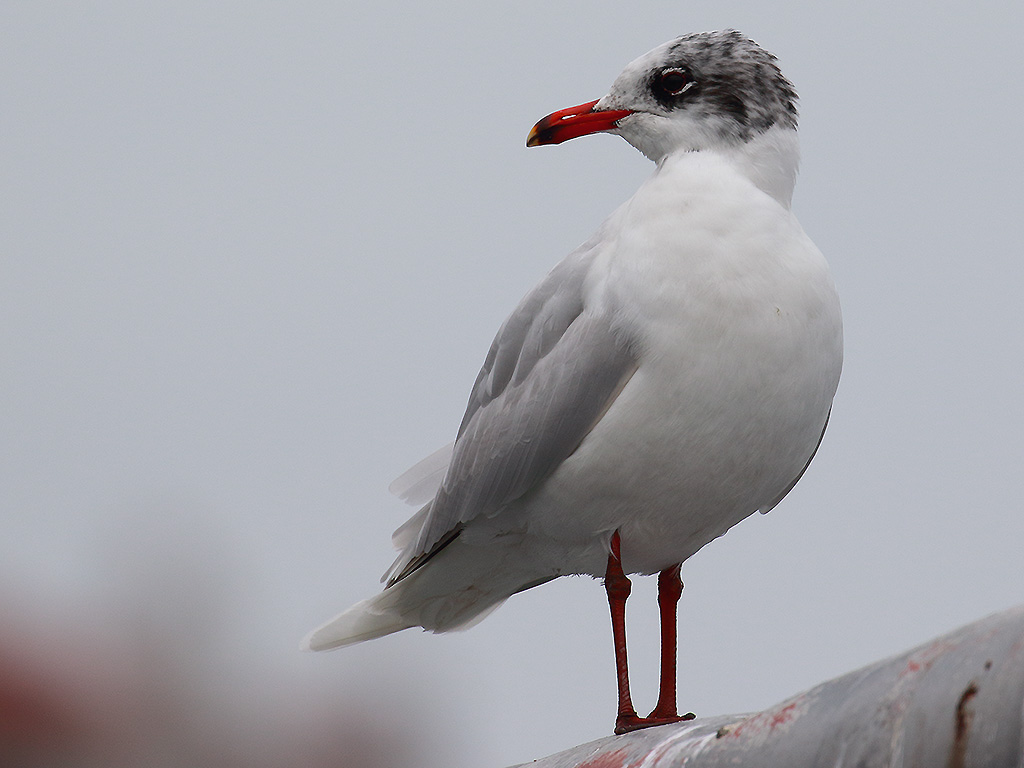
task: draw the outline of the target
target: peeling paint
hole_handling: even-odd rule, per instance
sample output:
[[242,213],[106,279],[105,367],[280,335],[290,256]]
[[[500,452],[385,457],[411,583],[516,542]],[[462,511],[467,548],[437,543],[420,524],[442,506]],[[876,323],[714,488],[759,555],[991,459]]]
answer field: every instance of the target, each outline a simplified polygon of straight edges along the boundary
[[688,760],[698,757],[712,741],[716,740],[716,732],[702,733],[698,729],[696,734],[689,730],[684,730],[662,742],[649,753],[637,768],[677,767],[685,765]]

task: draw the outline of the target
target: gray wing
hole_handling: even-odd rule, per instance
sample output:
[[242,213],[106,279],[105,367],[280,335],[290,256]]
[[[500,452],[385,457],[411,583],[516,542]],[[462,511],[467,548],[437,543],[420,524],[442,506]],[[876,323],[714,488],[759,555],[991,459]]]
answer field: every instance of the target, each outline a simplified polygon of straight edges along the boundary
[[466,522],[480,515],[491,515],[541,482],[574,452],[636,370],[635,344],[613,328],[608,317],[584,306],[584,283],[594,255],[592,240],[559,264],[524,299],[499,330],[474,385],[445,478],[433,500],[414,517],[422,519],[422,527],[386,575],[389,585],[405,577],[457,536]]

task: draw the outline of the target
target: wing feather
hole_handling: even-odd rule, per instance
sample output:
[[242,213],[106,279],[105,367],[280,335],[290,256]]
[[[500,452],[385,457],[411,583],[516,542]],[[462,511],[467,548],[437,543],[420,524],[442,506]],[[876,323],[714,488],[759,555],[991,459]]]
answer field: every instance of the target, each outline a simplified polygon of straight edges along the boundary
[[402,474],[389,485],[388,490],[407,503],[413,505],[422,504],[432,499],[440,486],[451,459],[454,443],[449,443],[423,459]]
[[412,521],[401,528],[401,541],[411,541],[386,575],[389,585],[405,577],[453,539],[467,522],[480,515],[493,515],[544,480],[574,452],[636,370],[635,344],[616,328],[608,315],[585,306],[585,282],[594,254],[589,242],[556,267],[521,303],[499,330],[475,383],[442,484],[422,515],[422,525],[414,540],[410,538]]

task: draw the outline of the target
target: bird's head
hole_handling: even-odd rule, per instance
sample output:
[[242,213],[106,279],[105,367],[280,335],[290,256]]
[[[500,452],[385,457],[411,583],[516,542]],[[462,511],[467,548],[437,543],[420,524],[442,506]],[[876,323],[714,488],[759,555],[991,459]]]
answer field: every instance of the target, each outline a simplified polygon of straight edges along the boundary
[[602,131],[618,134],[655,162],[676,151],[695,151],[741,145],[775,127],[797,129],[796,91],[778,68],[775,57],[735,30],[689,34],[664,44],[630,63],[614,82],[607,95],[598,100],[553,113],[539,121],[530,132],[526,145],[556,144],[583,135]]

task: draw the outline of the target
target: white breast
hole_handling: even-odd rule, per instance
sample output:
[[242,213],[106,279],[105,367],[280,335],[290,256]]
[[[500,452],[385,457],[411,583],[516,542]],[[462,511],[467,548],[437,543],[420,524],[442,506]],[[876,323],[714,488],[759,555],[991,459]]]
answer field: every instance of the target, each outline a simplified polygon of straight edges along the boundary
[[825,261],[786,206],[754,184],[742,170],[717,156],[692,153],[671,158],[607,223],[608,243],[596,261],[589,285],[588,311],[609,312],[626,334],[642,340],[638,371],[581,446],[527,502],[531,529],[566,544],[563,556],[576,552],[573,570],[601,575],[604,565],[603,541],[616,529],[621,529],[624,567],[631,572],[654,572],[682,560],[756,510],[772,503],[800,473],[818,443],[838,381],[843,356],[839,302]]

